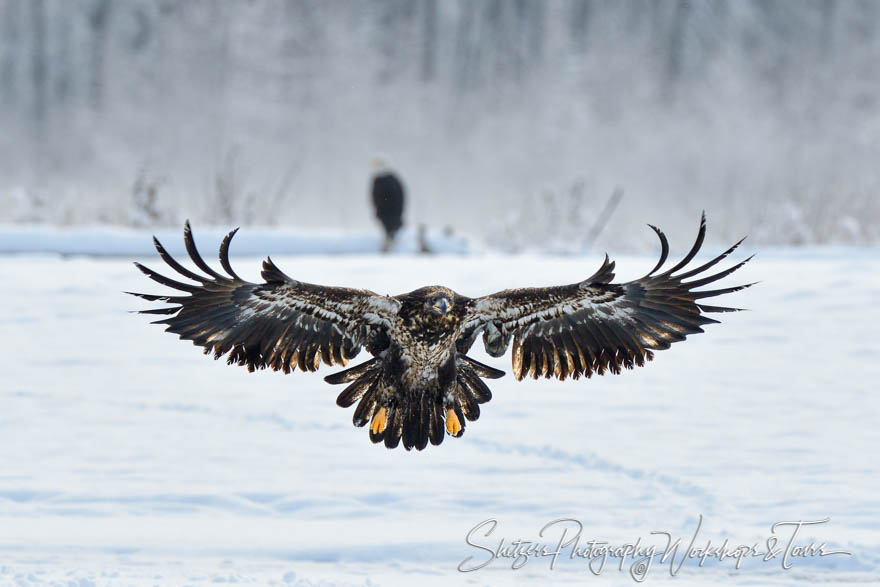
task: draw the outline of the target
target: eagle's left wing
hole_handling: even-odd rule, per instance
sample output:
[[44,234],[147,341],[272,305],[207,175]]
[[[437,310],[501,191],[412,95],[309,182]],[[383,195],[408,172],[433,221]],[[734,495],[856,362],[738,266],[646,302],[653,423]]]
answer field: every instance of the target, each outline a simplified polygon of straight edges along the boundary
[[541,376],[560,378],[590,376],[595,372],[601,375],[607,370],[619,374],[621,367],[631,368],[653,358],[652,350],[666,349],[674,342],[684,340],[688,334],[703,332],[701,326],[719,321],[706,317],[705,313],[736,311],[737,309],[703,304],[699,300],[743,289],[751,284],[706,291],[693,290],[721,279],[745,264],[751,257],[730,268],[705,277],[703,273],[733,252],[742,240],[717,257],[696,268],[680,273],[699,251],[705,235],[706,223],[703,215],[696,243],[682,261],[663,273],[655,274],[664,264],[669,252],[667,238],[658,228],[651,226],[661,240],[661,258],[652,271],[640,279],[622,284],[612,284],[614,264],[608,258],[594,275],[579,283],[563,286],[507,290],[470,301],[458,349],[464,351],[481,331],[487,351],[493,356],[502,356],[513,337],[512,362],[514,376],[519,380],[529,374],[536,379]]
[[185,246],[192,260],[206,275],[189,270],[174,259],[154,237],[154,244],[162,259],[177,273],[197,283],[185,283],[167,277],[138,263],[137,267],[152,280],[189,295],[133,294],[151,301],[169,302],[174,306],[140,311],[145,314],[171,315],[155,322],[166,326],[166,330],[203,348],[206,354],[213,352],[215,360],[228,353],[228,364],[246,365],[250,371],[267,367],[287,373],[291,370],[315,371],[321,363],[345,365],[364,346],[370,349],[387,345],[388,332],[400,305],[395,299],[364,290],[308,284],[288,277],[268,259],[263,264],[262,278],[266,281],[260,284],[244,281],[232,270],[228,257],[229,244],[236,231],[229,233],[220,245],[219,258],[226,275],[219,274],[203,260],[195,246],[188,221],[184,231]]

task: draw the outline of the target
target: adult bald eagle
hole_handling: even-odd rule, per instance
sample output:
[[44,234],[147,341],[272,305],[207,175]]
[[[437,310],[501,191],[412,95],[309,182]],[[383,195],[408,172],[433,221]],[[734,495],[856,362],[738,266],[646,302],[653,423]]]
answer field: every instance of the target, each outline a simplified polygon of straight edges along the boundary
[[188,221],[183,236],[189,256],[205,276],[182,266],[153,238],[158,254],[173,270],[196,283],[175,281],[135,262],[138,268],[156,282],[180,291],[183,295],[133,294],[151,301],[167,302],[174,305],[139,312],[171,316],[155,322],[217,357],[227,355],[227,362],[258,369],[317,371],[321,363],[344,366],[364,347],[373,358],[324,378],[331,384],[349,383],[336,400],[341,408],[357,404],[353,417],[355,426],[369,425],[369,439],[393,449],[402,441],[406,450],[441,444],[445,433],[460,438],[467,422],[479,418],[481,404],[491,400],[491,392],[481,378],[498,378],[505,374],[465,355],[480,334],[490,356],[503,356],[512,340],[512,369],[517,381],[527,377],[580,378],[644,365],[658,351],[701,331],[703,325],[717,322],[704,314],[738,309],[704,304],[700,300],[743,289],[751,284],[704,291],[693,290],[724,278],[752,258],[708,276],[705,272],[730,254],[742,241],[697,268],[684,270],[703,244],[706,226],[704,214],[694,246],[681,262],[659,274],[670,250],[665,235],[652,225],[661,242],[660,260],[646,276],[628,283],[612,284],[614,265],[607,257],[597,272],[579,283],[554,287],[514,289],[476,298],[465,297],[445,287],[432,286],[395,296],[384,296],[365,290],[307,284],[286,276],[269,258],[262,264],[263,283],[248,283],[234,273],[227,254],[235,229],[224,238],[218,252],[226,276],[212,269],[198,253]]
[[403,225],[403,212],[405,200],[405,190],[399,178],[391,170],[386,168],[383,160],[379,159],[373,164],[377,167],[377,171],[373,178],[371,190],[371,194],[376,216],[384,227],[385,237],[382,248],[383,253],[389,251],[393,243],[396,234]]

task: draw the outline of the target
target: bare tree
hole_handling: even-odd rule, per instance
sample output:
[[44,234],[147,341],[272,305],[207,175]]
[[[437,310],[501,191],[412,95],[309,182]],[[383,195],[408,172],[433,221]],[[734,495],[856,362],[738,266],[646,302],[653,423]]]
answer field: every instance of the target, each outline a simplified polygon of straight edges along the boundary
[[0,91],[4,105],[11,106],[16,102],[18,89],[17,79],[19,74],[19,55],[21,51],[21,33],[22,25],[20,11],[22,4],[18,2],[6,2],[2,23],[2,58],[0,58]]
[[38,183],[42,183],[43,173],[47,154],[48,136],[48,93],[47,17],[45,0],[34,0],[30,3],[32,22],[32,47],[31,52],[32,64],[31,68],[33,93],[31,102],[34,146],[34,171]]
[[88,18],[91,31],[91,47],[89,95],[92,108],[96,112],[101,111],[103,105],[105,65],[105,55],[108,36],[108,26],[111,8],[111,0],[95,0],[88,11]]
[[423,26],[423,39],[421,69],[421,79],[424,81],[431,81],[435,76],[436,64],[437,56],[438,14],[437,0],[422,0]]

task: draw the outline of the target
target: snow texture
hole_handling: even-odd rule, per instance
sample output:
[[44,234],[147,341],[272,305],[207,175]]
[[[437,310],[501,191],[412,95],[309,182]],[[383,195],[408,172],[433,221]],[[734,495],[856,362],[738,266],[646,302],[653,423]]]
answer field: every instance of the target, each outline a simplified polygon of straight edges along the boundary
[[[455,569],[467,558],[486,555],[465,542],[467,531],[488,518],[498,519],[497,538],[535,540],[542,525],[564,516],[582,521],[585,537],[623,543],[662,529],[688,542],[702,514],[701,537],[738,544],[764,543],[774,521],[831,519],[829,523],[803,530],[803,542],[826,542],[853,555],[803,558],[784,571],[779,561],[749,560],[737,571],[732,560],[686,565],[673,580],[667,566],[655,565],[647,581],[665,584],[789,584],[810,579],[829,584],[872,582],[880,572],[880,404],[875,383],[880,379],[880,307],[880,256],[875,249],[764,252],[726,283],[762,280],[758,286],[731,296],[729,302],[752,311],[722,316],[724,322],[661,353],[646,368],[591,380],[516,382],[509,373],[509,357],[494,359],[477,350],[474,357],[509,374],[491,385],[495,396],[463,436],[416,454],[371,445],[366,430],[351,426],[351,411],[335,406],[336,389],[322,382],[326,367],[316,374],[249,373],[213,360],[128,311],[146,305],[121,291],[160,291],[126,260],[48,255],[0,256],[0,298],[3,302],[0,402],[0,583],[73,585],[241,583],[285,585],[634,584],[613,564],[596,578],[581,561],[562,558],[552,571],[546,559],[535,559],[516,572],[505,559],[466,575]],[[599,267],[601,257],[272,255],[278,265],[294,278],[394,294],[439,282],[467,296],[508,288],[576,282]],[[655,263],[652,257],[618,257],[618,280],[639,277]],[[244,279],[258,279],[259,257],[234,258],[234,267]],[[198,239],[207,258],[207,239]]]

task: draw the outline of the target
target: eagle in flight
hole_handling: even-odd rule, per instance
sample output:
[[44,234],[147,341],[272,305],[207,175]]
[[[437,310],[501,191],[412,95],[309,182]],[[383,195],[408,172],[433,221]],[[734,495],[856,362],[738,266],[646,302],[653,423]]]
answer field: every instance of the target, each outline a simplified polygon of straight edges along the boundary
[[184,267],[153,237],[158,254],[174,271],[195,283],[174,280],[136,262],[138,269],[158,283],[182,292],[178,295],[132,294],[150,301],[167,302],[172,306],[139,311],[144,314],[169,316],[154,323],[166,325],[166,330],[203,348],[217,359],[226,354],[228,363],[259,369],[316,371],[321,364],[344,366],[364,348],[373,358],[324,378],[330,384],[348,384],[336,399],[341,408],[357,404],[352,418],[355,426],[369,425],[370,440],[390,448],[423,449],[430,443],[438,446],[447,434],[460,438],[468,421],[478,420],[481,405],[492,398],[483,378],[496,379],[505,373],[466,356],[480,334],[489,356],[501,357],[512,343],[512,371],[518,381],[527,376],[566,379],[631,369],[653,359],[653,350],[662,350],[717,321],[704,315],[739,309],[705,304],[701,300],[744,289],[750,284],[694,292],[734,272],[752,257],[715,274],[707,271],[735,250],[743,240],[697,268],[686,268],[703,244],[706,226],[704,213],[694,246],[680,262],[660,273],[670,250],[664,233],[650,224],[662,244],[659,262],[645,277],[625,283],[613,283],[615,263],[607,257],[597,272],[579,283],[554,287],[511,289],[478,298],[465,297],[443,286],[429,286],[391,297],[366,290],[308,284],[287,276],[268,257],[262,266],[262,284],[242,280],[229,265],[228,250],[236,229],[224,238],[218,252],[224,276],[206,263],[197,250],[188,221],[184,228],[184,241],[189,256],[204,275]]

